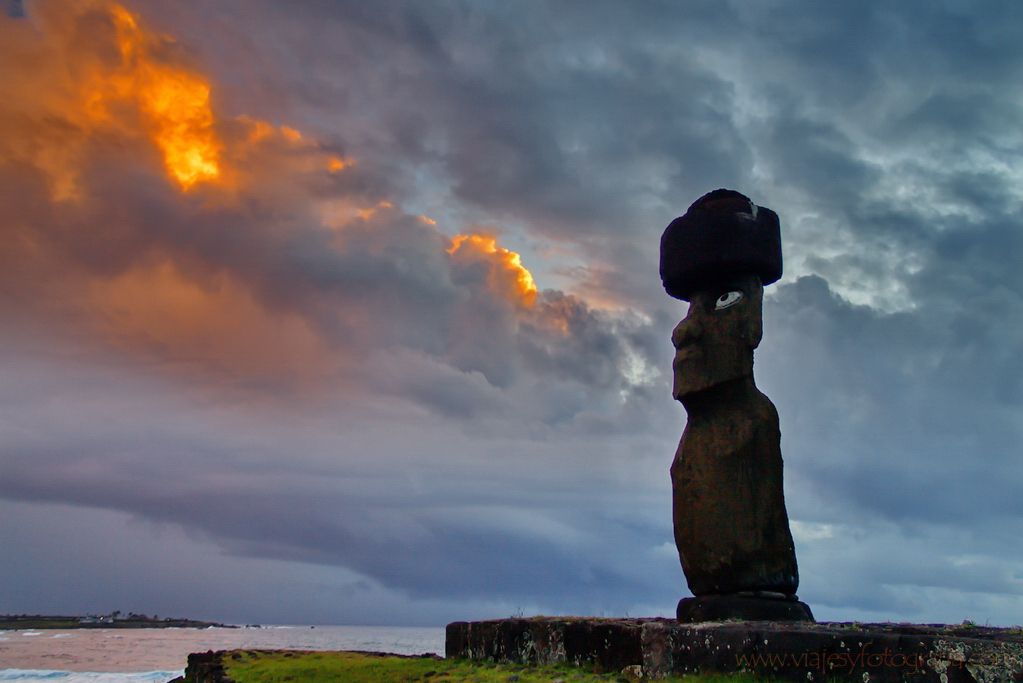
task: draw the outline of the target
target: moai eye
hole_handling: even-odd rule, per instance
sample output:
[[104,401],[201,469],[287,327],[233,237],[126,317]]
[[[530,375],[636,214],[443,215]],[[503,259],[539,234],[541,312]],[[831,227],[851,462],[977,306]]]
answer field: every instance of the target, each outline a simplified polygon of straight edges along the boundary
[[715,306],[715,310],[721,310],[731,307],[743,299],[743,293],[737,290],[733,290],[721,294],[716,301]]

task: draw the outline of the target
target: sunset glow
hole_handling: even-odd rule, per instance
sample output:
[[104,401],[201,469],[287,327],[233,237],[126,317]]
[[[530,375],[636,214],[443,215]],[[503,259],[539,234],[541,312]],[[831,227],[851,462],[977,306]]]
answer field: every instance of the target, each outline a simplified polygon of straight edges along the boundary
[[154,37],[145,31],[134,16],[121,5],[113,5],[110,10],[116,27],[122,63],[119,71],[100,80],[90,98],[92,103],[101,107],[111,100],[128,99],[136,102],[152,140],[161,151],[168,174],[186,191],[198,183],[217,179],[221,173],[219,157],[221,145],[214,131],[214,117],[210,102],[211,86],[200,76],[182,68],[162,63],[149,54]]
[[389,209],[393,208],[393,204],[390,202],[385,200],[377,203],[375,206],[359,208],[356,211],[356,215],[363,220],[370,220],[376,215],[379,210],[384,209]]
[[354,160],[335,156],[328,158],[327,168],[331,173],[335,173],[345,169],[354,164]]
[[448,254],[455,255],[465,252],[477,252],[492,257],[500,267],[499,273],[506,273],[511,275],[515,293],[523,304],[531,307],[535,300],[537,292],[537,287],[531,272],[522,265],[520,254],[498,245],[495,237],[488,234],[458,234],[452,240],[451,246],[447,250]]
[[293,142],[300,142],[303,138],[301,132],[296,129],[289,126],[283,125],[280,129],[285,138]]
[[180,373],[214,374],[227,381],[235,379],[273,381],[279,386],[309,386],[328,369],[331,357],[319,336],[302,317],[268,310],[244,284],[229,276],[222,274],[198,280],[185,274],[170,260],[141,265],[115,277],[95,280],[85,291],[88,309],[95,315],[97,329],[118,349],[143,351],[151,358],[157,358]]

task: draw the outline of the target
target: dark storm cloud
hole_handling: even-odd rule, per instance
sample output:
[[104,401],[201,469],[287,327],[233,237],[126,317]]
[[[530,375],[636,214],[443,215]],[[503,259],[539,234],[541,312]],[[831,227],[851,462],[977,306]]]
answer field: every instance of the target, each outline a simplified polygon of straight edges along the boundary
[[[795,447],[801,473],[818,487],[844,497],[846,512],[902,520],[954,522],[1016,516],[1023,512],[1015,489],[1018,483],[1013,476],[992,478],[992,472],[1012,473],[1013,445],[1023,436],[1017,414],[1022,406],[1015,357],[1023,342],[1023,331],[1009,322],[1023,315],[1018,297],[1004,297],[997,302],[998,314],[965,314],[966,320],[934,315],[924,299],[916,311],[886,314],[844,302],[829,291],[825,281],[811,276],[782,287],[769,306],[771,341],[765,341],[765,353],[774,352],[762,365],[763,381],[783,383],[794,391],[792,376],[816,395],[812,403],[799,396],[786,396],[789,442]],[[983,307],[983,297],[968,299]]]
[[[768,291],[756,379],[780,411],[788,497],[803,579],[801,593],[823,618],[1011,621],[1022,605],[1018,450],[1023,393],[1017,361],[1023,348],[1019,153],[1020,9],[1011,2],[983,6],[746,4],[217,3],[138,3],[133,5],[208,67],[226,139],[245,138],[241,113],[315,133],[317,147],[297,151],[276,137],[245,157],[251,191],[236,205],[180,198],[144,141],[114,135],[91,140],[83,152],[85,202],[74,209],[50,202],[45,174],[22,157],[4,166],[0,184],[13,246],[1,256],[4,312],[23,332],[5,332],[5,444],[0,476],[3,497],[112,509],[180,526],[233,555],[343,567],[400,596],[457,601],[419,608],[439,621],[463,617],[457,599],[558,611],[670,610],[683,589],[671,538],[667,468],[685,416],[668,398],[669,334],[685,307],[663,295],[656,277],[658,232],[696,197],[717,186],[734,186],[782,215],[788,278]],[[123,277],[160,258],[174,261],[176,276],[213,299],[207,324],[253,302],[254,312],[208,337],[239,337],[236,344],[186,345],[154,322],[117,332],[126,356],[114,361],[75,321],[82,282]],[[532,307],[522,307],[496,259],[479,252],[447,255],[448,235],[491,224],[572,254],[568,291],[539,291]],[[38,100],[14,97],[31,139],[73,140],[76,124],[26,109]],[[303,170],[302,162],[326,154],[355,157],[357,165],[334,176]],[[318,359],[307,373],[329,392],[311,395],[288,384],[295,358]],[[119,301],[104,320],[137,319],[132,301]],[[435,228],[414,217],[425,206],[443,207]],[[236,358],[280,336],[282,341],[244,364]],[[337,216],[375,206],[365,221]],[[126,280],[142,292],[162,279]]]
[[[637,237],[665,223],[710,186],[730,185],[761,191],[760,202],[785,202],[790,218],[810,209],[830,219],[817,229],[790,221],[791,266],[801,266],[804,241],[849,252],[849,240],[862,241],[865,248],[884,247],[904,236],[876,214],[891,209],[892,194],[964,184],[968,171],[955,159],[968,149],[975,155],[998,140],[1001,158],[1019,140],[1005,139],[1017,108],[1009,89],[985,85],[1020,68],[1003,32],[951,8],[913,7],[804,8],[783,3],[737,8],[692,4],[680,9],[649,5],[639,9],[591,3],[488,9],[452,4],[369,12],[342,5],[309,5],[280,19],[296,33],[313,14],[337,39],[324,49],[316,42],[292,40],[279,58],[301,64],[304,80],[345,90],[345,108],[330,115],[345,122],[373,116],[389,122],[390,139],[372,142],[429,168],[440,187],[487,216],[513,216],[540,234],[567,240],[593,259],[614,262],[617,288],[633,305],[648,306],[657,286],[648,275],[656,244]],[[817,264],[809,269],[847,282],[878,261],[868,256],[844,269]],[[988,7],[998,26],[1012,26],[1012,6]],[[974,187],[980,190],[986,178],[973,169]],[[886,272],[903,267],[895,261],[877,267]],[[936,105],[947,99],[960,103],[953,110]],[[942,191],[946,204],[959,190]]]

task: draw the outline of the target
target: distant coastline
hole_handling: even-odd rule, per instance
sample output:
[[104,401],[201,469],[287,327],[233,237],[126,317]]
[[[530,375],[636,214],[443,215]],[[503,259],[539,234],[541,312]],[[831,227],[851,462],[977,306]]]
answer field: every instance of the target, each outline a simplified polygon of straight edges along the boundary
[[87,629],[92,628],[115,629],[204,628],[214,627],[227,628],[237,628],[236,626],[213,622],[180,618],[164,618],[132,613],[123,616],[119,611],[106,615],[0,615],[0,630],[71,629]]

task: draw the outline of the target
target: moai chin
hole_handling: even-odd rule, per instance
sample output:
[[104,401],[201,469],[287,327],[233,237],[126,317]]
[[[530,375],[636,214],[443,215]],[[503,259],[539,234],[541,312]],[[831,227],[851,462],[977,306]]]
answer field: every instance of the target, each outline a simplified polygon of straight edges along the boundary
[[689,302],[688,315],[674,328],[673,397],[684,405],[688,419],[671,467],[674,536],[685,575],[694,598],[682,598],[677,609],[678,620],[688,622],[728,620],[814,620],[808,606],[797,600],[798,572],[783,494],[783,466],[778,415],[772,402],[754,386],[753,353],[761,340],[763,287],[777,281],[783,272],[778,215],[734,190],[718,189],[703,196],[668,226],[661,237],[660,276],[669,295]]

